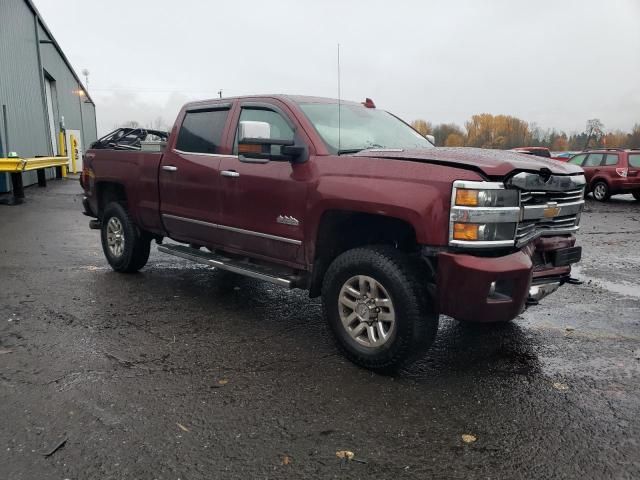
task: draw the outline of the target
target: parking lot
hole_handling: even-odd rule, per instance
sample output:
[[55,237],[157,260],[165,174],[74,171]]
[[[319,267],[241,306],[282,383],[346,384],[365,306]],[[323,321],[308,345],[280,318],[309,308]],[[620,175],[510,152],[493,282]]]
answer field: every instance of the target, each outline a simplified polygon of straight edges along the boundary
[[[290,291],[153,252],[148,265],[140,274],[123,275],[112,272],[102,254],[98,231],[88,230],[88,218],[82,215],[78,182],[71,179],[51,182],[47,189],[28,188],[26,205],[0,208],[0,404],[2,408],[0,435],[0,477],[10,479],[46,479],[351,478],[640,478],[640,205],[630,195],[615,197],[605,205],[588,200],[579,237],[584,256],[576,275],[584,284],[566,286],[502,328],[465,328],[443,317],[437,342],[426,358],[394,377],[379,376],[358,368],[339,356],[322,320],[320,304],[301,291]],[[353,461],[341,461],[335,453],[346,450],[355,453]],[[462,434],[476,437],[468,444]]]

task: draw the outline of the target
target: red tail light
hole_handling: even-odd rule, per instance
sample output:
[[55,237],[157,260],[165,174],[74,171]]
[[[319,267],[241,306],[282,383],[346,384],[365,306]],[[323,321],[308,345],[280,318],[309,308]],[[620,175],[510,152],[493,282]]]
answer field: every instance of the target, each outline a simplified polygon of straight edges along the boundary
[[616,168],[616,173],[621,177],[626,178],[628,173],[628,169],[626,168]]

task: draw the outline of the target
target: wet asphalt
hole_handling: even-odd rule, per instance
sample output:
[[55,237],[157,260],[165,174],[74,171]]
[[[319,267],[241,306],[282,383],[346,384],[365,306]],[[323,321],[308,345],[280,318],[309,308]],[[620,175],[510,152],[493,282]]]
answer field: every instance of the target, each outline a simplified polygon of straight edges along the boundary
[[[625,195],[604,204],[588,201],[579,238],[585,255],[577,274],[584,284],[564,287],[512,323],[496,329],[463,327],[442,317],[438,339],[426,358],[394,377],[376,375],[352,365],[337,353],[322,319],[319,300],[310,300],[303,291],[290,291],[153,252],[147,267],[137,275],[114,274],[103,259],[97,231],[88,230],[88,218],[82,215],[77,180],[62,180],[27,189],[27,203],[18,207],[0,206],[0,479],[132,479],[427,478],[460,479],[574,478],[603,479],[640,478],[640,203]],[[340,461],[335,452],[353,451],[354,461]],[[471,435],[476,440],[466,444],[462,435]]]

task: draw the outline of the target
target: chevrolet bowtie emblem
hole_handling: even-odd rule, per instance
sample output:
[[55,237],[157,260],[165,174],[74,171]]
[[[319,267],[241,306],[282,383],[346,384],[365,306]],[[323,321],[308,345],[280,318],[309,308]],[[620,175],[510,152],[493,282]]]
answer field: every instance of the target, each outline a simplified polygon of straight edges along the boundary
[[544,218],[553,218],[558,216],[560,212],[561,208],[557,206],[557,202],[548,202],[544,210],[543,209],[543,214]]

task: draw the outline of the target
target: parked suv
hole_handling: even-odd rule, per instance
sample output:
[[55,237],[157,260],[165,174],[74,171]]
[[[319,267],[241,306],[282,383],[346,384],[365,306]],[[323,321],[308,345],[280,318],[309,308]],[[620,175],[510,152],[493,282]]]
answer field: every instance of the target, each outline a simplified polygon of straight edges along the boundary
[[573,157],[569,162],[580,166],[584,169],[587,182],[586,192],[592,192],[595,199],[599,201],[607,201],[611,195],[631,193],[635,199],[640,201],[640,149],[628,149],[610,148],[585,151]]

